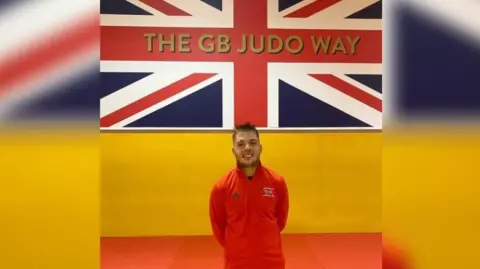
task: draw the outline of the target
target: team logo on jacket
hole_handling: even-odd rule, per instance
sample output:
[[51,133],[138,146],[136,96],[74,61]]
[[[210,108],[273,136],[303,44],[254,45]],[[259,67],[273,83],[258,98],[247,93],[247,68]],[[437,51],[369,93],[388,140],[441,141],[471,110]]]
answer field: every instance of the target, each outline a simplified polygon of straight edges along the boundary
[[263,190],[263,196],[268,197],[275,197],[274,190],[274,188],[268,187],[264,187]]

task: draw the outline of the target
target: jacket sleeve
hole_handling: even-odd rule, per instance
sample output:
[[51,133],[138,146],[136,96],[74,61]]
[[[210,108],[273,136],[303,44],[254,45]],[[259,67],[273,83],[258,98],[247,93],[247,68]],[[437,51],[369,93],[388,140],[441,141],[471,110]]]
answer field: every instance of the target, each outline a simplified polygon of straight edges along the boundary
[[289,197],[287,185],[283,177],[280,183],[279,192],[276,194],[278,195],[278,199],[276,207],[277,214],[278,226],[281,232],[285,227],[287,222],[289,210]]
[[211,189],[209,212],[212,231],[218,242],[224,247],[225,245],[225,237],[226,219],[225,196],[224,190],[217,185],[216,185]]

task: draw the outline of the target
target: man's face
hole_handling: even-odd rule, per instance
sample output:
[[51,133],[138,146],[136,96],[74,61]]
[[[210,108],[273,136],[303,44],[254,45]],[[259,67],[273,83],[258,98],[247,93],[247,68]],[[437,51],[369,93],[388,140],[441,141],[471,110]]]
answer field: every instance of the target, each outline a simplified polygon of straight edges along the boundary
[[236,158],[238,164],[243,167],[250,167],[256,165],[259,160],[262,151],[262,147],[259,142],[259,139],[254,131],[239,131],[236,135],[234,142],[234,146],[232,150]]

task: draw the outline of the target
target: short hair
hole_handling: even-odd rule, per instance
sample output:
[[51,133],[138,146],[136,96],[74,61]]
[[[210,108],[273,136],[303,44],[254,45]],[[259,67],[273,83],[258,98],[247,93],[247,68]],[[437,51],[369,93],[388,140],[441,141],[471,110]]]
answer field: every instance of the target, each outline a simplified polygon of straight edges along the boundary
[[236,138],[237,133],[240,132],[251,131],[255,133],[259,140],[260,138],[259,133],[255,125],[249,122],[247,122],[242,124],[236,125],[232,135],[232,139],[235,140]]

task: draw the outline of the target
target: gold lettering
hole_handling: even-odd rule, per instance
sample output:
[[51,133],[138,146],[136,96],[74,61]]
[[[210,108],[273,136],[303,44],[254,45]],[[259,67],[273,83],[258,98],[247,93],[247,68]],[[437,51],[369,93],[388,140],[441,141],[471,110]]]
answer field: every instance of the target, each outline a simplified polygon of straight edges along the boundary
[[316,36],[311,36],[311,39],[315,54],[318,54],[320,49],[322,50],[324,54],[328,54],[328,52],[330,45],[331,40],[331,36],[327,36],[326,41],[324,40],[322,36],[319,36],[317,40],[315,37]]
[[190,34],[179,34],[178,39],[179,37],[178,51],[181,53],[187,53],[191,52],[190,44],[190,40],[191,38]]
[[347,39],[350,45],[350,54],[352,55],[356,54],[358,42],[360,41],[360,36],[357,36],[352,40],[350,36],[347,36]]
[[247,35],[242,35],[242,46],[241,48],[237,50],[237,52],[242,54],[246,52],[247,50]]
[[256,42],[255,41],[256,39],[254,35],[250,35],[250,47],[251,51],[257,54],[261,53],[265,51],[265,37],[262,35],[260,35],[260,44],[258,48],[255,45]]
[[331,54],[335,54],[339,51],[341,51],[345,54],[347,54],[347,50],[346,50],[345,46],[341,37],[337,37],[337,38],[333,46]]
[[175,52],[175,36],[174,34],[170,34],[170,40],[166,40],[165,41],[163,33],[158,35],[159,43],[159,50],[160,52],[164,52],[164,46],[170,46],[170,50],[171,52]]
[[[300,37],[296,36],[290,36],[286,39],[285,44],[286,50],[293,54],[297,54],[301,52],[303,49],[304,45],[303,41]],[[291,47],[291,42],[294,41],[295,39],[298,43],[298,48],[295,49]]]
[[230,42],[231,40],[229,36],[220,34],[217,38],[218,38],[217,42],[218,44],[217,51],[220,53],[226,53],[230,52],[231,48]]
[[[275,35],[269,35],[267,41],[267,52],[271,54],[275,54],[280,53],[283,49],[283,42],[281,38]],[[274,46],[274,41],[278,41],[278,45],[275,49]]]
[[[215,46],[213,43],[213,36],[209,34],[205,34],[201,36],[198,41],[198,45],[201,51],[208,53],[210,53],[214,52],[215,48]],[[208,40],[208,39],[212,41],[208,46],[205,46],[204,40]]]
[[156,34],[152,33],[145,33],[144,36],[147,40],[147,51],[152,52],[153,50],[153,39],[156,38]]

